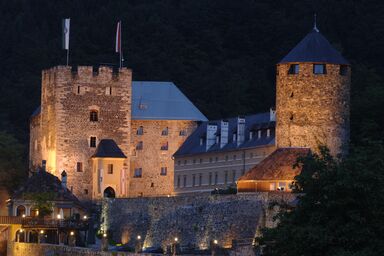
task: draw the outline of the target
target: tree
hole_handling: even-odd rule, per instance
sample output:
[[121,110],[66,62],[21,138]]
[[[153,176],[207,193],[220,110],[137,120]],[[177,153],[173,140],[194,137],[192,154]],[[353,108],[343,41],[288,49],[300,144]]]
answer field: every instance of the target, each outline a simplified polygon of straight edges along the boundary
[[39,213],[39,217],[43,217],[48,215],[52,213],[53,205],[54,194],[49,192],[41,192],[39,193],[29,193],[25,195],[24,196],[25,199],[30,200],[32,201],[34,209],[38,209]]
[[26,168],[24,165],[23,153],[24,149],[22,145],[11,135],[5,132],[0,131],[0,185],[5,187],[11,192],[18,186],[21,181],[26,175]]
[[353,149],[350,156],[342,162],[334,160],[325,147],[321,148],[319,155],[311,154],[298,160],[298,164],[303,164],[302,172],[295,180],[295,191],[303,193],[296,208],[291,211],[280,212],[277,217],[279,223],[276,228],[265,229],[259,243],[265,246],[265,255],[304,255],[319,256],[330,255],[335,256],[384,255],[384,227],[383,223],[384,217],[384,148],[381,142],[367,142],[366,144]]

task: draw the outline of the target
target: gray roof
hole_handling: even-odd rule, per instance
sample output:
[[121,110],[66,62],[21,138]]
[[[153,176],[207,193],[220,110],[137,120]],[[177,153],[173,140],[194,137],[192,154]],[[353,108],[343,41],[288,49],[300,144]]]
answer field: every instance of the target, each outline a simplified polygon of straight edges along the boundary
[[348,61],[335,49],[332,46],[326,38],[317,30],[313,29],[310,33],[305,36],[279,63],[280,64],[284,63],[299,62],[315,62],[335,64],[344,64],[349,65]]
[[[218,127],[216,134],[221,134],[220,125],[221,120],[219,120],[204,122],[191,134],[173,156],[181,156],[192,155],[210,152],[230,151],[249,148],[265,146],[275,145],[275,122],[270,120],[270,112],[252,115],[245,116],[245,142],[237,147],[237,141],[233,141],[233,133],[237,132],[237,117],[228,119],[225,120],[229,122],[228,137],[228,143],[221,149],[219,144],[215,144],[206,150],[206,139],[207,124],[217,123]],[[260,129],[262,132],[261,138],[257,138],[257,134],[250,140],[250,131],[255,131]],[[270,135],[268,138],[265,131],[270,127]],[[200,138],[204,138],[203,144],[200,146]]]
[[162,82],[140,81],[132,81],[132,120],[184,120],[207,121],[207,119],[193,104],[172,82]]
[[126,158],[126,157],[122,151],[118,146],[114,140],[110,139],[102,139],[99,143],[93,156],[91,157],[102,157],[121,158]]
[[[132,120],[184,120],[203,121],[207,121],[207,119],[194,105],[176,86],[173,82],[134,81],[132,81],[132,103],[131,107],[132,111]],[[32,118],[40,113],[41,109],[40,106],[32,113]]]

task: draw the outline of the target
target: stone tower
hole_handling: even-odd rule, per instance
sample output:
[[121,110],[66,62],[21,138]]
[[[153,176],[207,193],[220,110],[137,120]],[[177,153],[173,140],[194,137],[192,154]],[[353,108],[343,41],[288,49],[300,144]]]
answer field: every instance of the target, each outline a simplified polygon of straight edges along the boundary
[[[90,199],[94,193],[92,183],[92,157],[95,152],[97,144],[103,139],[113,139],[125,155],[129,155],[130,147],[130,139],[131,117],[131,70],[124,68],[114,72],[111,68],[101,67],[97,69],[87,66],[79,66],[76,71],[64,65],[42,71],[42,93],[40,114],[32,118],[31,125],[31,147],[30,154],[31,166],[37,166],[43,159],[47,161],[47,170],[57,176],[64,170],[66,171],[68,187],[81,199]],[[125,173],[129,173],[129,160],[125,160],[122,165]],[[32,120],[36,117],[40,120]]]
[[277,147],[309,147],[316,152],[319,145],[327,145],[333,156],[344,155],[348,152],[350,130],[349,126],[350,112],[350,64],[331,45],[316,27],[277,64],[276,87],[276,141]]

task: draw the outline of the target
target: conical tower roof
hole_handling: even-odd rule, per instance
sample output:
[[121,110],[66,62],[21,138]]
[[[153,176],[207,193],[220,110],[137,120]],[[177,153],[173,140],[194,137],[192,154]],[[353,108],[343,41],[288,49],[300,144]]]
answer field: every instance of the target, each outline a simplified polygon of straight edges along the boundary
[[319,31],[316,26],[312,31],[305,36],[290,52],[279,62],[279,64],[295,62],[327,63],[334,64],[344,64],[349,65],[349,62],[335,49],[332,46],[329,42]]

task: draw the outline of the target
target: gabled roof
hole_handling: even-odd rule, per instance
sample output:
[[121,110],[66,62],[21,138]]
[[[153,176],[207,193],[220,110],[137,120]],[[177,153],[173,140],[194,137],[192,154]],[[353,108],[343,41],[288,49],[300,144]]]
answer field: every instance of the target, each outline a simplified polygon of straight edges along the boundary
[[302,171],[300,166],[293,168],[293,166],[296,162],[298,157],[307,155],[311,150],[308,148],[278,148],[271,154],[239,178],[239,181],[256,180],[292,180]]
[[[183,144],[176,152],[173,156],[178,156],[191,155],[209,152],[215,152],[228,151],[248,148],[273,145],[275,144],[275,122],[270,120],[270,112],[246,116],[245,117],[245,139],[244,143],[238,146],[236,141],[233,141],[233,133],[237,131],[237,117],[228,119],[225,120],[229,122],[228,133],[228,143],[221,149],[219,144],[215,144],[206,151],[206,140],[207,124],[217,124],[218,128],[217,129],[216,135],[221,134],[220,124],[222,120],[217,120],[204,122],[189,136]],[[263,129],[261,138],[257,138],[257,134],[254,135],[252,139],[250,139],[250,130],[254,131],[255,126]],[[266,129],[270,127],[270,136],[266,137]],[[200,146],[200,138],[204,138],[203,144]]]
[[194,105],[172,82],[162,82],[140,81],[132,81],[132,120],[184,120],[207,121],[207,119]]
[[58,201],[71,201],[75,203],[80,203],[76,196],[71,193],[71,191],[64,187],[62,185],[61,181],[55,176],[48,172],[41,170],[39,170],[27,179],[23,185],[13,194],[12,199],[29,199],[25,197],[29,194],[40,193],[52,193],[54,197],[53,200]]
[[92,158],[101,157],[122,158],[126,158],[126,157],[122,151],[118,146],[114,140],[110,139],[102,139],[99,143],[93,156],[92,157]]
[[317,29],[313,29],[310,33],[305,36],[279,63],[280,64],[284,63],[299,62],[315,62],[335,64],[344,64],[349,65],[348,61],[335,49],[332,46],[329,42]]

